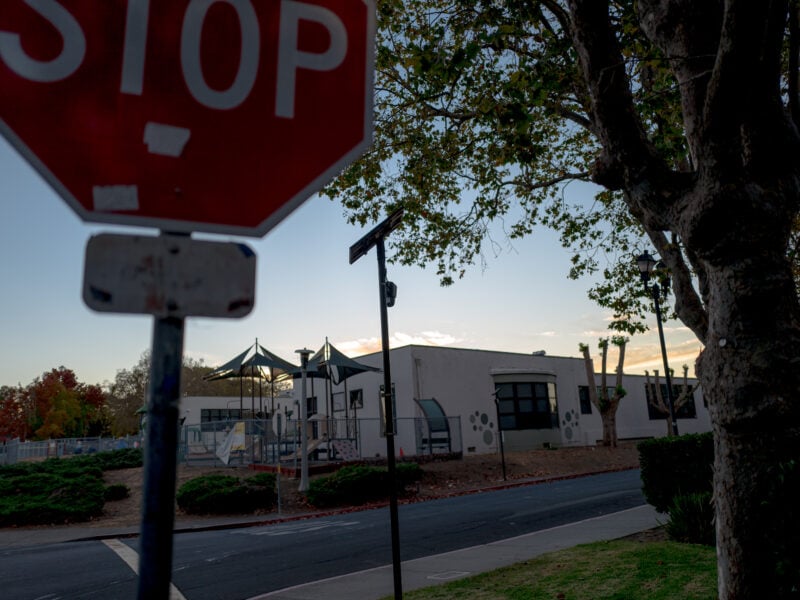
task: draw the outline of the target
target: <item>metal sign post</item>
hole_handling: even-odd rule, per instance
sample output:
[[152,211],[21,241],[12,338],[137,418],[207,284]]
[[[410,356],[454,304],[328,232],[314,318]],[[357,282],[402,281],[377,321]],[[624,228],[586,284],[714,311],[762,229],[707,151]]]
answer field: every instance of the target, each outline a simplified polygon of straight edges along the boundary
[[387,449],[387,461],[390,489],[390,512],[393,566],[394,590],[395,600],[402,600],[402,580],[399,535],[398,501],[396,484],[395,429],[390,366],[387,289],[391,284],[392,292],[396,292],[396,287],[387,280],[386,273],[384,239],[402,222],[403,208],[395,211],[386,219],[350,247],[349,261],[351,265],[368,252],[371,247],[377,246],[381,331],[384,378],[383,405],[385,418],[385,430]]
[[179,402],[184,330],[184,319],[168,317],[154,319],[151,361],[150,395],[144,453],[144,477],[142,515],[140,531],[140,559],[138,599],[168,598],[171,583],[174,518],[174,510],[166,508],[174,506],[175,498]]

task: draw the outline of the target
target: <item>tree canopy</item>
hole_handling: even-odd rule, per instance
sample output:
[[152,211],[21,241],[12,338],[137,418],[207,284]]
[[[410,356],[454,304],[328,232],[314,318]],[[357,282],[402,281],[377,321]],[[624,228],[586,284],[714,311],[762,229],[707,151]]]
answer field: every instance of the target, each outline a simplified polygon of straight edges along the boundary
[[[392,236],[394,258],[404,264],[436,265],[443,284],[449,284],[505,242],[532,234],[538,225],[553,228],[573,254],[570,278],[594,273],[603,276],[589,291],[590,298],[615,312],[612,328],[629,333],[643,331],[648,309],[634,264],[635,255],[653,245],[669,267],[678,293],[678,313],[703,343],[707,318],[702,297],[694,284],[704,274],[686,250],[682,237],[665,225],[665,204],[654,198],[652,216],[626,202],[620,160],[630,160],[680,193],[697,168],[697,149],[686,127],[697,127],[698,118],[683,119],[687,100],[701,107],[714,63],[719,35],[706,35],[722,17],[722,2],[703,3],[704,8],[678,8],[693,22],[688,59],[669,39],[671,26],[660,24],[661,13],[681,3],[653,2],[629,2],[599,2],[592,11],[581,9],[582,18],[595,20],[607,10],[609,28],[598,33],[614,43],[602,49],[615,71],[604,83],[603,106],[593,104],[593,90],[588,89],[573,35],[575,16],[564,1],[383,0],[379,2],[376,62],[375,141],[370,151],[325,190],[328,195],[342,200],[348,219],[363,225],[402,205],[406,213],[403,228]],[[613,157],[606,146],[608,124],[597,119],[598,108],[626,129],[624,155]],[[788,69],[788,34],[780,67]],[[780,76],[784,98],[792,78]],[[691,99],[683,93],[691,83]]]
[[79,382],[73,371],[62,366],[46,372],[25,387],[3,387],[0,402],[0,434],[10,438],[37,439],[96,436],[107,432],[108,423],[105,409],[106,397],[100,386]]
[[[629,332],[641,329],[646,299],[634,267],[635,254],[654,246],[672,280],[675,313],[704,345],[696,366],[711,413],[715,443],[715,491],[720,598],[787,597],[800,585],[800,568],[790,540],[800,537],[800,511],[777,515],[763,508],[764,491],[778,486],[800,506],[800,491],[772,474],[800,463],[800,367],[800,307],[797,282],[797,231],[800,190],[799,8],[796,1],[708,0],[533,0],[380,0],[378,6],[375,142],[373,148],[326,189],[329,195],[341,199],[350,220],[365,223],[402,206],[407,218],[394,236],[396,260],[409,264],[437,264],[443,283],[450,283],[487,251],[498,231],[512,240],[543,224],[559,231],[564,244],[575,250],[572,276],[600,270],[606,279],[590,292],[599,303],[614,309],[616,329]],[[601,189],[591,198],[573,199],[568,187],[590,181]]]
[[[142,353],[138,362],[130,368],[117,370],[114,382],[104,384],[107,389],[109,410],[112,417],[112,429],[116,435],[120,435],[138,432],[140,424],[140,416],[137,412],[144,406],[150,372],[150,353],[147,351]],[[259,385],[248,377],[241,380],[234,378],[208,382],[204,377],[214,369],[205,365],[203,361],[184,356],[181,377],[182,395],[197,396],[238,396],[242,393],[250,397],[252,385]]]
[[[626,209],[620,192],[584,187],[579,194],[569,194],[568,182],[590,182],[599,144],[594,135],[590,104],[570,38],[566,10],[551,2],[455,2],[438,0],[379,2],[375,144],[369,152],[325,191],[342,200],[350,220],[363,224],[401,205],[406,212],[403,229],[394,236],[396,259],[405,264],[436,264],[443,283],[448,284],[502,243],[498,236],[512,240],[531,234],[539,224],[558,230],[564,246],[574,249],[572,278],[602,270],[609,280],[592,288],[590,296],[617,313],[618,330],[641,331],[643,310],[629,301],[641,295],[633,276],[633,252],[642,246],[642,229]],[[638,82],[635,107],[644,121],[650,123],[653,140],[669,154],[671,163],[687,160],[680,126],[679,98],[667,83],[668,68],[646,41],[629,8],[616,7],[613,18],[624,33],[626,72]]]

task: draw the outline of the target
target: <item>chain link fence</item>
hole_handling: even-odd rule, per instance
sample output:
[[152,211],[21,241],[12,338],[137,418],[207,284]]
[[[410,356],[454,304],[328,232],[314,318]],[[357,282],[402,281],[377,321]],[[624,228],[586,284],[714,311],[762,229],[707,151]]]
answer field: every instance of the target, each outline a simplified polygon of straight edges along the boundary
[[113,438],[95,437],[54,439],[41,441],[28,441],[22,442],[17,439],[11,440],[0,444],[0,465],[13,464],[18,462],[70,456],[118,449],[140,447],[143,440],[140,435]]
[[[299,420],[289,419],[282,423],[279,435],[271,419],[254,419],[205,422],[199,425],[185,425],[180,428],[178,461],[186,464],[214,466],[255,464],[296,466],[301,457],[300,443],[302,426]],[[330,419],[314,415],[307,421],[308,452],[310,460],[318,462],[345,462],[385,457],[386,445],[383,423],[378,419]],[[435,419],[415,418],[399,418],[395,420],[395,448],[401,456],[422,456],[438,454],[462,453],[460,416]],[[91,437],[19,442],[15,439],[0,444],[0,466],[25,461],[79,455],[125,448],[141,447],[146,441],[143,435],[113,438]]]
[[[179,461],[194,465],[236,465],[252,464],[296,466],[301,457],[300,446],[302,423],[292,418],[281,424],[280,436],[270,419],[255,420],[235,420],[206,422],[199,425],[184,426],[181,431],[179,447]],[[307,421],[308,455],[311,460],[317,462],[343,462],[385,457],[386,447],[383,423],[378,419],[331,419],[314,416]],[[414,456],[439,454],[462,453],[460,416],[443,419],[399,418],[395,420],[395,448],[401,456]]]

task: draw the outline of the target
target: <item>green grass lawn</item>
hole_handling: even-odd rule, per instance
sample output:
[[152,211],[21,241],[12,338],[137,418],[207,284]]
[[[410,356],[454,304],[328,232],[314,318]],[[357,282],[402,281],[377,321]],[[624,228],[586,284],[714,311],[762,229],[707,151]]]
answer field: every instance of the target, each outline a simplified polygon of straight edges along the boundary
[[512,566],[442,585],[404,593],[404,598],[415,600],[533,600],[711,600],[716,598],[716,564],[715,549],[711,547],[662,541],[654,542],[619,540],[583,545],[544,555]]

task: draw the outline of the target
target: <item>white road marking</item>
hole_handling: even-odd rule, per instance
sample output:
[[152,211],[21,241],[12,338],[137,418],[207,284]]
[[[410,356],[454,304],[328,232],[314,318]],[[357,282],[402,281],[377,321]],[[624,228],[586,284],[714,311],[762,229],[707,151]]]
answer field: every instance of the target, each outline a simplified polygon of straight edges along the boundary
[[[139,559],[139,555],[132,549],[118,539],[107,539],[102,542],[120,558],[138,575]],[[186,600],[185,596],[171,582],[170,587],[170,600]]]
[[360,523],[357,521],[319,521],[314,520],[310,521],[294,523],[282,525],[277,525],[254,529],[249,528],[230,531],[235,535],[270,536],[279,536],[311,532],[334,527],[340,528],[353,526]]

